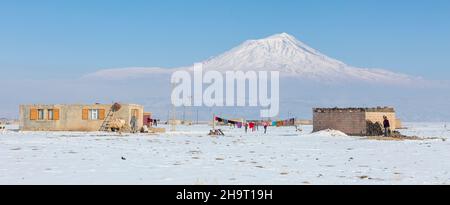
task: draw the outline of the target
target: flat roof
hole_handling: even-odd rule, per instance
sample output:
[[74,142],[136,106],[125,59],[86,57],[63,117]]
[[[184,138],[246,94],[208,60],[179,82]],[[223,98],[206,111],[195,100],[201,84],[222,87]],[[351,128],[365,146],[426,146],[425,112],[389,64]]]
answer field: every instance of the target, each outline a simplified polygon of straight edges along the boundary
[[[19,106],[97,106],[95,105],[104,106],[113,106],[113,104],[105,104],[99,103],[96,103],[92,104],[22,104]],[[119,103],[120,105],[131,106],[142,106],[143,108],[143,105],[136,104],[120,103]]]
[[334,108],[313,108],[313,112],[353,112],[395,112],[395,109],[392,107],[382,107],[364,108],[358,108],[354,107],[346,108],[340,108],[336,107]]

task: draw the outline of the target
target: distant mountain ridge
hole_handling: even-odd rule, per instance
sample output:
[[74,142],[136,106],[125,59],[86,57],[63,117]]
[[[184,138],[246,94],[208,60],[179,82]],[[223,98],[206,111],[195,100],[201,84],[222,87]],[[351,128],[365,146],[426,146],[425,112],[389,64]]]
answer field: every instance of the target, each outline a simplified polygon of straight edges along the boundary
[[[231,70],[250,71],[280,71],[281,76],[298,77],[310,80],[331,82],[350,81],[370,82],[372,83],[377,82],[397,84],[407,84],[420,79],[418,78],[381,69],[367,69],[350,66],[338,60],[329,57],[310,47],[287,33],[282,33],[273,35],[263,39],[246,41],[240,45],[222,54],[202,62],[205,70],[214,70],[223,72]],[[159,74],[170,73],[176,70],[191,70],[192,66],[168,69],[160,68],[129,68],[101,70],[86,76],[91,76],[116,79],[116,78],[139,77],[154,74]]]

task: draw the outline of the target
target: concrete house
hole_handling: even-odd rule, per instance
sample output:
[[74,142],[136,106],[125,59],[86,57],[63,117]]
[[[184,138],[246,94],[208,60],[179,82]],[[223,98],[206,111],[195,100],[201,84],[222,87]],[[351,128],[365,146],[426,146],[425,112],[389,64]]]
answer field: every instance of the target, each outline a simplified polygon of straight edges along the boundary
[[379,107],[375,108],[313,108],[313,130],[314,132],[323,130],[327,129],[331,129],[338,130],[345,133],[349,135],[358,135],[365,136],[369,134],[368,127],[368,123],[375,123],[377,122],[383,125],[383,116],[387,116],[391,126],[391,130],[395,130],[397,128],[396,125],[397,120],[394,108],[388,107]]
[[32,105],[20,105],[19,111],[20,125],[19,124],[20,130],[27,131],[99,131],[106,120],[117,119],[123,120],[127,123],[128,127],[133,116],[136,116],[137,128],[140,129],[143,125],[143,120],[144,110],[143,106],[134,104],[120,104],[120,109],[114,110],[112,104],[92,104],[90,105],[74,104],[69,105],[63,104],[45,105],[36,104]]

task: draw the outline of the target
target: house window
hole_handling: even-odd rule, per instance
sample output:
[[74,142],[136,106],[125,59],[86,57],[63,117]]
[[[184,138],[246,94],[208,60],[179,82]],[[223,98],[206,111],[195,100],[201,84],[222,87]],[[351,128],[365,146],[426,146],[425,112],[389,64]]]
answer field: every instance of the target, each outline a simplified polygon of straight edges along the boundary
[[44,109],[38,109],[38,120],[44,120]]
[[48,109],[48,120],[54,120],[54,110],[52,109]]
[[90,109],[89,112],[89,116],[90,120],[99,120],[99,110],[97,109]]

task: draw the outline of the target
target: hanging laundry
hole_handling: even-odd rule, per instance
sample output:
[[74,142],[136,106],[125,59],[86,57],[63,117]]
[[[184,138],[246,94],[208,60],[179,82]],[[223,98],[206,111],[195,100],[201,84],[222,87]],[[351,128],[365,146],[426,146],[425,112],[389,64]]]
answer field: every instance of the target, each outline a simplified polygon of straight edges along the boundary
[[278,127],[283,126],[283,121],[276,121],[276,126]]
[[250,130],[254,131],[255,127],[254,128],[255,124],[254,122],[250,122],[249,125]]

